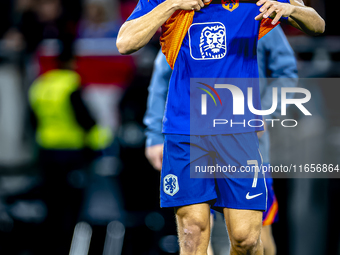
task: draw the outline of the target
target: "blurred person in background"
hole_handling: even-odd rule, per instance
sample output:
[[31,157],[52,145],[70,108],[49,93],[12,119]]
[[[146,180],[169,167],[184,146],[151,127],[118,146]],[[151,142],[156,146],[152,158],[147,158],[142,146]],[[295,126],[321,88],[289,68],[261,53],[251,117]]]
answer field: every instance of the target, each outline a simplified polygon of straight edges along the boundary
[[10,0],[4,0],[0,1],[0,38],[1,40],[3,36],[8,30],[12,25],[13,22],[12,17],[12,11],[11,13],[12,5],[12,1]]
[[[137,71],[132,81],[125,91],[119,104],[120,120],[120,126],[116,136],[119,146],[119,157],[121,161],[121,171],[119,175],[119,182],[124,202],[124,208],[126,212],[126,231],[123,250],[122,254],[156,254],[163,255],[171,253],[178,254],[178,245],[176,227],[173,223],[173,210],[168,208],[164,209],[159,208],[159,183],[160,176],[159,172],[155,171],[146,158],[144,154],[145,142],[143,119],[146,110],[147,92],[151,77],[154,57],[157,53],[159,47],[149,44],[148,52],[144,51],[140,60],[137,64]],[[144,62],[147,58],[151,59],[150,63]]]
[[[24,116],[21,119],[25,128],[20,125],[17,132],[18,140],[27,155],[28,161],[34,163],[33,152],[34,142],[30,128],[28,114],[29,104],[26,96],[28,92],[29,87],[41,72],[38,65],[39,47],[44,39],[58,39],[62,41],[72,42],[75,35],[76,22],[79,17],[80,5],[80,0],[74,0],[70,1],[66,0],[6,0],[1,2],[0,7],[8,7],[0,12],[7,12],[5,26],[2,31],[3,35],[3,39],[0,43],[0,53],[10,61],[10,67],[13,72],[17,72],[16,78],[18,81],[18,93],[22,98],[18,107],[21,112],[22,110]],[[4,17],[2,14],[0,20],[3,21]]]
[[75,61],[73,57],[71,47],[65,46],[58,59],[58,68],[45,73],[36,79],[29,90],[29,100],[32,111],[32,123],[35,129],[36,142],[39,148],[39,165],[41,169],[43,178],[42,191],[43,199],[47,207],[47,218],[44,224],[44,229],[42,247],[49,247],[49,254],[67,254],[71,243],[73,230],[77,222],[79,211],[82,203],[83,191],[85,184],[86,170],[91,162],[99,155],[101,151],[110,145],[112,138],[111,131],[97,124],[95,120],[90,114],[81,97],[81,78],[75,71]]
[[[278,106],[275,112],[270,116],[265,116],[265,119],[270,119],[279,118],[281,111],[281,87],[291,87],[297,85],[297,66],[294,53],[289,43],[280,26],[278,26],[258,42],[258,61],[260,78],[274,78],[269,80],[265,79],[260,79],[260,84],[261,102],[263,109],[269,109],[272,103],[272,88],[278,88]],[[149,88],[149,92],[147,110],[144,119],[144,123],[147,127],[146,136],[147,136],[145,154],[151,164],[156,170],[161,171],[163,154],[163,146],[164,138],[162,132],[162,122],[170,77],[171,77],[172,71],[162,52],[160,51],[155,61],[153,75]],[[267,210],[263,215],[263,224],[261,236],[264,248],[264,255],[276,255],[276,248],[271,225],[278,220],[278,203],[274,192],[273,183],[270,173],[266,173],[266,182],[268,190]],[[270,143],[268,130],[266,130],[259,140],[261,153],[263,157],[263,164],[268,166],[270,161]],[[211,245],[209,245],[208,254],[213,254]],[[292,98],[294,94],[290,93],[288,96]]]
[[68,39],[70,41],[74,38],[76,25],[74,20],[68,16],[62,4],[61,0],[17,0],[14,10],[14,26],[5,34],[6,48],[16,51],[20,51],[25,49],[26,53],[34,53],[42,39],[59,39],[64,40]]
[[77,38],[112,38],[117,36],[121,24],[120,17],[118,11],[118,1],[104,0],[85,0],[84,13],[83,18],[80,20],[77,32]]

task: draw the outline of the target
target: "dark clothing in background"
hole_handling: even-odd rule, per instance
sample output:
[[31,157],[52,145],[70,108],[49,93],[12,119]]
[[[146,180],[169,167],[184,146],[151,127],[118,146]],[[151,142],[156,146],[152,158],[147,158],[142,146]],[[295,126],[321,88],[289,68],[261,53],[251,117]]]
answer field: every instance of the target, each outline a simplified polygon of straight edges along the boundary
[[[68,254],[70,247],[75,225],[77,224],[84,196],[84,191],[88,169],[89,164],[95,159],[98,153],[86,148],[79,150],[55,150],[39,148],[38,165],[41,172],[43,182],[41,187],[42,199],[46,205],[48,211],[46,220],[43,224],[43,232],[41,238],[41,249],[38,254],[46,254],[46,247],[55,247],[49,250],[48,254]],[[71,94],[70,99],[75,117],[78,123],[85,131],[89,131],[96,123],[81,97],[81,90],[79,89]],[[31,117],[32,126],[36,129],[38,121],[32,110]]]
[[81,97],[81,90],[77,90],[71,94],[71,103],[73,107],[76,119],[79,124],[87,131],[89,131],[96,123],[94,119],[92,117]]
[[44,23],[39,21],[38,17],[36,13],[32,11],[28,11],[23,13],[20,20],[16,26],[19,31],[23,34],[26,44],[26,53],[34,53],[38,46],[43,39],[59,39],[64,42],[69,43],[73,41],[75,37],[76,22],[68,19],[63,15],[58,18],[54,21]]
[[1,0],[0,3],[0,39],[1,39],[7,30],[11,27],[12,23],[12,17],[11,19],[12,13],[11,11],[12,7],[12,1],[10,0]]
[[[81,97],[81,90],[78,90],[72,93],[70,98],[72,106],[74,110],[74,112],[76,119],[80,126],[81,126],[85,129],[83,130],[89,131],[96,123],[92,116],[91,115],[83,100]],[[37,125],[37,120],[35,116],[33,111],[31,111],[31,124],[34,129],[36,129]]]

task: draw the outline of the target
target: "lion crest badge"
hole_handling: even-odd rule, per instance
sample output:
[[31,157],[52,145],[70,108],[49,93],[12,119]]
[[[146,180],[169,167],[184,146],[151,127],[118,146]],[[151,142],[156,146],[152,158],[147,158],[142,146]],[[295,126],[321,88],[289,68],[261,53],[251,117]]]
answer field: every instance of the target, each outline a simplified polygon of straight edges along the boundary
[[222,4],[222,7],[227,10],[231,12],[235,10],[235,9],[239,7],[239,0],[221,0]]
[[176,176],[172,174],[169,174],[165,176],[163,180],[163,189],[165,193],[171,196],[173,196],[179,191],[179,187],[178,180],[177,176]]
[[201,33],[200,42],[200,49],[202,58],[213,58],[220,59],[220,58],[224,57],[226,51],[225,36],[226,38],[225,30],[224,26],[220,25],[215,25],[217,26],[208,26],[203,29]]
[[218,22],[209,22],[205,23],[197,23],[192,25],[189,30],[189,37],[190,53],[193,59],[198,60],[216,60],[221,59],[225,57],[227,52],[226,33],[226,28],[222,23]]

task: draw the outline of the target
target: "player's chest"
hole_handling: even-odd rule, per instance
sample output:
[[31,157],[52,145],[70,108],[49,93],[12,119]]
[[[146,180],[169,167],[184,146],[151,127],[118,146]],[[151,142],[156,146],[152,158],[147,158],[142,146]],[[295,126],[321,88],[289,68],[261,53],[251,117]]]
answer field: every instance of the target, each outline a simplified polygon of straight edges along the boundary
[[251,25],[249,26],[244,26],[243,29],[246,30],[250,28],[252,24],[259,23],[253,19],[259,14],[259,7],[255,3],[251,1],[245,2],[238,2],[241,0],[213,0],[210,4],[206,6],[199,11],[195,12],[193,23],[215,22],[218,21],[231,28],[234,27],[238,27],[242,24],[246,24]]
[[193,21],[188,31],[187,37],[184,43],[189,47],[186,47],[190,52],[191,57],[196,60],[223,59],[229,51],[237,45],[241,44],[243,48],[249,49],[255,45],[254,43],[257,39],[258,35],[259,22],[254,20],[260,9],[254,3],[240,3],[235,0],[232,2],[224,2],[227,0],[215,0],[209,5],[195,13]]

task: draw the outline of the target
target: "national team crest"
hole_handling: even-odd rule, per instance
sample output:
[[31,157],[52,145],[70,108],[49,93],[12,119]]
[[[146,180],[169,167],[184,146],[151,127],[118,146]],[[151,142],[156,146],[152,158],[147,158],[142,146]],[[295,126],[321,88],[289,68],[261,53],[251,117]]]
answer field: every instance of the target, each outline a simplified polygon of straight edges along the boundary
[[163,189],[165,193],[171,196],[173,196],[179,191],[179,187],[178,180],[177,176],[170,174],[168,174],[168,175],[164,177],[163,184]]
[[235,10],[235,9],[239,7],[239,0],[221,0],[222,2],[222,7],[227,10],[231,12]]

